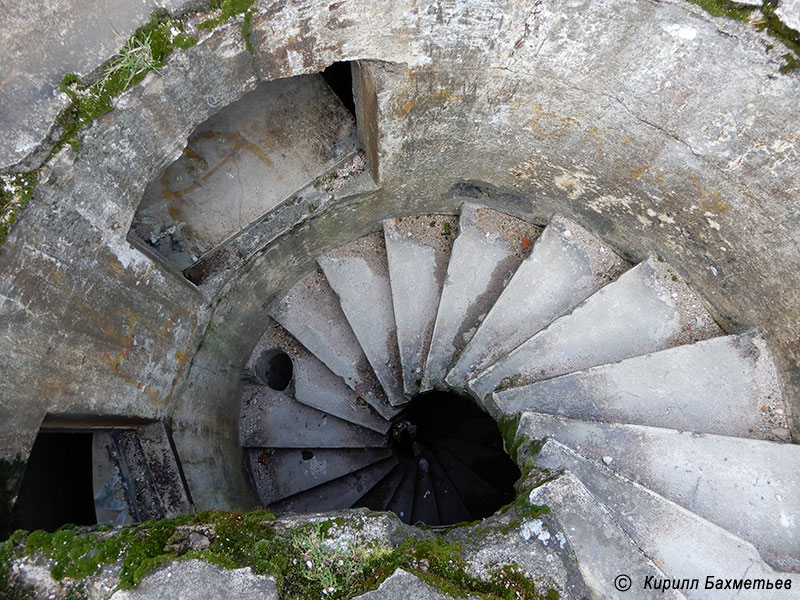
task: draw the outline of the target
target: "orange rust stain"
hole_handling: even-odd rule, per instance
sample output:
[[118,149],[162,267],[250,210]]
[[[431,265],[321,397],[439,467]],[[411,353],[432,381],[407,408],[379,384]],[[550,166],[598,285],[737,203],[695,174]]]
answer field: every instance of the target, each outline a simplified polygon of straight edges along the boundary
[[[160,180],[164,198],[173,199],[185,196],[204,184],[242,149],[250,152],[266,165],[272,168],[274,164],[270,157],[260,148],[236,132],[204,132],[196,136],[194,140],[225,139],[233,141],[233,148],[222,160],[193,183],[180,190],[172,190],[169,181],[169,168],[165,171]],[[197,153],[188,146],[183,152],[191,158],[199,158],[205,165],[208,169],[208,163]]]

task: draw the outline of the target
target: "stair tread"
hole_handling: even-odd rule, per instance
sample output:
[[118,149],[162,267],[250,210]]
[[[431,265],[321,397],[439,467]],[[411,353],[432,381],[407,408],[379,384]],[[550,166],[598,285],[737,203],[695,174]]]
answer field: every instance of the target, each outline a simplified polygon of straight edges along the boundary
[[753,544],[767,563],[781,570],[800,569],[800,524],[796,521],[800,510],[800,472],[796,469],[800,461],[800,445],[709,434],[703,434],[637,425],[604,423],[578,420],[557,416],[526,412],[521,417],[518,433],[532,439],[552,438],[590,458],[608,463],[610,469],[646,487]]
[[386,510],[394,494],[402,481],[405,471],[405,465],[398,463],[387,475],[364,495],[355,505],[381,511]]
[[270,448],[366,448],[383,447],[387,445],[387,437],[374,431],[337,418],[297,402],[294,398],[265,386],[245,382],[243,386],[240,422],[240,442],[243,447]]
[[458,236],[454,242],[435,322],[429,351],[426,361],[422,385],[422,390],[444,389],[444,379],[451,365],[460,353],[473,332],[500,294],[506,282],[529,252],[541,229],[517,218],[470,203],[464,203],[461,210]]
[[401,363],[399,354],[385,242],[382,232],[376,232],[352,241],[317,259],[332,288],[337,294],[342,309],[360,345],[391,404],[396,407],[408,402],[403,392]]
[[720,337],[596,367],[525,386],[494,393],[491,401],[499,412],[509,414],[528,410],[579,419],[626,423],[743,437],[787,441],[788,429],[778,375],[764,339],[758,333],[749,333]]
[[431,452],[428,456],[430,464],[432,481],[435,490],[441,525],[449,525],[461,522],[467,522],[473,520],[472,514],[466,506],[435,455]]
[[258,359],[263,352],[275,349],[285,352],[292,360],[293,368],[293,396],[298,402],[342,419],[384,434],[389,430],[391,424],[377,413],[346,384],[343,379],[335,374],[321,361],[272,318],[268,318],[266,329],[256,346],[246,367],[258,376]]
[[659,580],[665,578],[664,573],[648,558],[641,551],[613,519],[607,509],[595,499],[577,477],[570,473],[566,473],[530,491],[529,500],[534,505],[547,505],[560,523],[565,537],[576,554],[578,566],[586,584],[600,598],[621,598],[619,591],[614,586],[614,580],[622,573],[630,577],[631,583],[636,586],[635,597],[644,599],[657,598],[678,600],[686,597],[676,590],[642,590],[641,583],[649,576]]
[[419,392],[424,363],[430,344],[431,336],[453,242],[458,232],[458,218],[450,215],[415,215],[397,219],[384,220],[383,229],[386,246],[398,343],[402,368],[404,392],[411,397]]
[[394,417],[399,411],[391,406],[341,307],[337,296],[321,270],[316,270],[303,278],[293,286],[271,315],[279,323],[333,372],[344,379],[345,383],[386,419]]
[[397,465],[397,458],[390,457],[343,476],[280,501],[271,505],[272,509],[278,512],[307,512],[341,510],[352,506],[375,485],[393,468]]
[[454,455],[446,450],[433,447],[432,452],[448,475],[458,494],[469,511],[475,516],[491,514],[497,506],[501,506],[513,499],[513,494],[505,494],[472,470]]
[[412,512],[411,524],[422,523],[431,526],[438,526],[440,522],[436,495],[430,471],[430,459],[423,455],[417,462],[417,473]]
[[683,279],[669,265],[652,256],[588,298],[569,314],[559,318],[471,380],[468,386],[478,398],[483,399],[499,387],[516,387],[575,371],[721,335],[721,331]]
[[405,468],[405,472],[401,482],[391,499],[387,507],[390,511],[395,513],[404,523],[411,523],[414,496],[416,484],[416,477],[417,465],[415,461],[407,461]]
[[265,449],[251,449],[247,451],[250,467],[261,504],[267,506],[277,501],[340,477],[391,456],[391,451],[387,448],[355,448],[347,449],[335,448],[291,449],[282,448],[272,451]]
[[[667,576],[677,579],[688,578],[704,581],[707,574],[738,573],[754,578],[774,577],[778,574],[764,562],[756,549],[752,544],[654,492],[619,475],[598,462],[585,457],[552,439],[545,442],[536,458],[538,464],[549,469],[567,468],[608,511],[616,522],[650,558],[654,559]],[[712,600],[718,596],[718,590],[699,590],[686,593],[691,598],[708,598]],[[763,598],[763,590],[741,591],[737,597],[757,599]],[[784,573],[780,576],[793,577],[795,585],[800,584],[800,576]]]
[[579,225],[562,217],[554,216],[534,245],[530,255],[520,265],[447,376],[446,382],[456,389],[464,389],[470,379],[548,325],[552,321],[568,312],[607,283],[616,278],[630,266],[606,245]]

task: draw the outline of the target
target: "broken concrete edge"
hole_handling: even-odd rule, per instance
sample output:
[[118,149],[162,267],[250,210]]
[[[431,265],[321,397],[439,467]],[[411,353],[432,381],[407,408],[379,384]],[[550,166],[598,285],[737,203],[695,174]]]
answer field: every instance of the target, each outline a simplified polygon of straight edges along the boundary
[[[376,588],[400,567],[453,598],[474,595],[489,598],[506,597],[510,590],[522,598],[551,600],[560,596],[557,591],[536,583],[515,564],[487,564],[489,576],[479,578],[470,574],[462,543],[444,538],[454,527],[442,532],[405,525],[393,514],[354,509],[339,512],[280,516],[261,509],[250,512],[208,512],[126,526],[99,525],[91,527],[64,526],[53,533],[16,531],[0,545],[0,595],[23,596],[35,582],[26,578],[26,569],[49,574],[49,588],[59,589],[58,598],[81,596],[96,579],[102,578],[111,591],[135,588],[143,578],[155,570],[177,560],[199,559],[226,569],[251,568],[254,573],[274,576],[279,596],[285,600],[315,597],[350,598]],[[463,524],[463,533],[472,540],[493,530],[482,524]],[[498,526],[505,535],[528,517],[522,514],[515,520]]]
[[730,0],[684,0],[687,2],[698,6],[715,17],[724,17],[743,22],[754,27],[760,31],[765,32],[786,46],[790,51],[780,57],[787,62],[779,68],[780,73],[787,74],[800,68],[800,32],[792,28],[782,21],[778,13],[778,3],[773,0],[764,0],[761,6],[750,3],[735,2]]
[[[174,17],[164,10],[153,12],[150,21],[138,28],[115,54],[102,64],[84,82],[73,72],[64,75],[58,89],[69,97],[69,103],[57,116],[48,135],[23,160],[0,171],[0,248],[4,243],[10,229],[17,220],[19,213],[33,197],[40,173],[55,156],[67,146],[76,152],[80,147],[82,134],[100,117],[114,109],[114,99],[140,83],[150,71],[158,72],[175,49],[185,50],[196,44],[201,31],[209,32],[236,17],[242,17],[242,32],[248,51],[252,52],[249,31],[253,16],[253,0],[211,0],[211,7],[201,8]],[[145,48],[148,58],[142,63],[131,58],[134,51]]]

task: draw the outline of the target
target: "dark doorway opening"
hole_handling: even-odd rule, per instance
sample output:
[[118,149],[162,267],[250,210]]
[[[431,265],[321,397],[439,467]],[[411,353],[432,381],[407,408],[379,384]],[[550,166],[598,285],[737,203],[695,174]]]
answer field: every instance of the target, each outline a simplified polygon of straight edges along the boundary
[[19,527],[29,530],[41,529],[53,531],[66,524],[89,525],[96,523],[92,478],[92,433],[43,432],[38,434],[29,457],[17,500]]
[[322,76],[328,85],[355,119],[356,113],[353,92],[353,87],[351,66],[351,62],[336,62],[329,66],[322,72]]

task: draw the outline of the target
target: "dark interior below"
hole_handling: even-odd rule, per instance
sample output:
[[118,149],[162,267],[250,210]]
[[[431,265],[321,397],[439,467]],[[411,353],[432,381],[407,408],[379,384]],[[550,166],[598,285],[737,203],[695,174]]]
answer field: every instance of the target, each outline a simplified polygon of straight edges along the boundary
[[515,498],[514,485],[520,475],[518,467],[504,451],[502,437],[494,420],[468,399],[450,392],[429,392],[416,397],[396,419],[391,430],[391,445],[399,464],[355,504],[377,510],[391,510],[407,523],[440,526],[484,518]]

